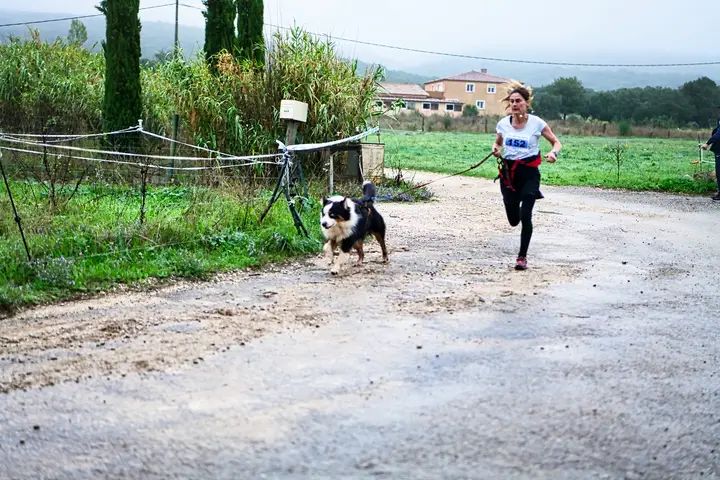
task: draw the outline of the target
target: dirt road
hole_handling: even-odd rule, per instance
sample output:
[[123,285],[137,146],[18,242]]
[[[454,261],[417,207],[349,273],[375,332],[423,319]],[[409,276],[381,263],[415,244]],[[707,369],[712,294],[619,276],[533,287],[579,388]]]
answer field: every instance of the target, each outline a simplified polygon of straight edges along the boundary
[[456,177],[432,184],[438,199],[424,204],[379,204],[389,226],[390,264],[381,264],[378,246],[370,242],[364,267],[352,267],[336,279],[319,256],[265,269],[222,276],[209,283],[185,283],[146,293],[128,293],[30,310],[0,323],[0,478],[323,478],[387,476],[393,478],[654,478],[720,476],[720,395],[718,327],[720,269],[720,206],[704,198],[544,187],[545,199],[537,203],[528,272],[512,271],[520,233],[506,225],[496,185],[484,180]]

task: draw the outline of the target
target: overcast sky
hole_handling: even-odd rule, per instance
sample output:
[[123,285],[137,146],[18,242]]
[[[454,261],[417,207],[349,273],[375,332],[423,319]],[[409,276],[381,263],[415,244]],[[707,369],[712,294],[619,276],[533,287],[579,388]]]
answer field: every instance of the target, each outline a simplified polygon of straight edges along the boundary
[[[485,57],[561,62],[598,63],[679,63],[720,60],[714,21],[718,14],[717,1],[705,0],[604,0],[600,1],[564,0],[454,0],[436,1],[398,0],[265,0],[265,23],[285,26],[298,25],[311,32],[331,35],[343,55],[384,64],[390,68],[402,69],[438,61],[436,56],[368,46],[341,41],[338,37],[410,48]],[[16,0],[0,0],[0,6],[23,10],[93,15],[98,0],[34,0],[21,3]],[[201,0],[181,0],[182,4],[198,7],[180,6],[179,23],[203,27],[204,23]],[[174,22],[174,6],[140,11],[142,20]],[[140,0],[141,8],[175,2],[170,0]]]

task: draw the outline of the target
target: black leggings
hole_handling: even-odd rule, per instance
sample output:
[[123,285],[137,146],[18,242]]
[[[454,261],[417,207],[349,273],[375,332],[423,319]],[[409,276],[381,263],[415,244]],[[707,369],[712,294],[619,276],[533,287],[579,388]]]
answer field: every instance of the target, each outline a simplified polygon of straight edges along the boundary
[[536,199],[534,195],[524,195],[521,200],[517,200],[505,197],[504,202],[507,218],[511,226],[517,226],[522,221],[520,249],[518,255],[523,257],[527,256],[527,252],[532,234],[533,229],[532,222],[532,212]]

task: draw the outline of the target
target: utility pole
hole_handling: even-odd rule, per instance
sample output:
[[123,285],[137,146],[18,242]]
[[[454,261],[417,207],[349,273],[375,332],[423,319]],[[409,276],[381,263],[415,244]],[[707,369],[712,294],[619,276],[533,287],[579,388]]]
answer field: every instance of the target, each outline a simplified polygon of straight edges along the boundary
[[[179,0],[176,0],[175,7],[175,22],[174,37],[173,60],[178,60],[180,51],[178,33],[179,11]],[[179,116],[177,112],[173,114],[172,121],[172,137],[174,141],[171,144],[170,148],[171,150],[170,155],[174,157],[176,153],[176,143],[178,139],[179,121]],[[175,162],[171,159],[170,164],[171,169],[168,170],[167,175],[168,181],[172,181],[174,173],[173,167]]]
[[178,25],[179,17],[179,0],[176,0],[175,9],[175,18],[174,41],[174,57],[177,58],[179,51]]

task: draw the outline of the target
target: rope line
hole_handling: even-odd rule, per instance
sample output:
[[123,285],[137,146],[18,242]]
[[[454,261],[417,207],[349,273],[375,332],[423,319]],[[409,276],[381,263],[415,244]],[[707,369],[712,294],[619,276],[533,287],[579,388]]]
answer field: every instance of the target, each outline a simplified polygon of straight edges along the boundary
[[187,143],[175,140],[171,138],[167,137],[144,130],[141,130],[142,133],[149,136],[167,141],[173,143],[185,146],[191,148],[203,151],[210,153],[214,153],[218,155],[223,157],[232,158],[233,156],[229,154],[215,150]]
[[281,150],[291,152],[306,152],[326,149],[341,144],[360,140],[379,131],[379,127],[374,127],[364,132],[351,137],[330,142],[309,144],[289,145],[284,145],[282,142],[278,141],[280,151]]
[[[244,156],[237,156],[181,142],[144,130],[140,121],[139,125],[111,132],[85,135],[73,135],[11,134],[0,132],[0,141],[16,145],[15,147],[0,145],[0,152],[4,150],[35,155],[53,155],[70,159],[109,164],[123,165],[140,168],[170,171],[197,171],[236,168],[263,164],[277,165],[287,161],[292,167],[292,157],[297,152],[308,152],[326,149],[338,145],[358,141],[379,131],[379,126],[353,136],[325,143],[286,145],[277,140],[280,153]],[[46,141],[35,141],[30,139],[49,136],[64,141],[110,135],[122,134],[138,132],[154,138],[165,140],[217,155],[217,157],[193,157],[162,155],[153,155],[95,149],[53,144]],[[77,153],[95,154],[111,157],[119,156],[126,158],[175,161],[224,162],[243,162],[241,163],[218,164],[206,166],[182,167],[159,165],[154,163],[90,157],[75,154]],[[28,147],[42,147],[53,151],[45,152],[18,147],[18,145]]]
[[[99,158],[86,157],[71,155],[64,155],[67,159],[72,159],[103,163],[123,165],[152,169],[180,171],[196,171],[222,169],[251,166],[261,164],[277,165],[278,162],[261,161],[253,162],[247,162],[239,164],[224,164],[208,166],[188,167],[177,167],[167,166],[145,163],[133,162],[118,160],[114,160]],[[44,155],[44,153],[36,151],[10,147],[0,147],[0,151],[5,150],[38,155]]]
[[84,135],[76,134],[72,135],[64,134],[37,134],[15,133],[0,132],[0,137],[6,136],[13,137],[45,138],[58,139],[65,139],[65,141],[71,141],[80,139],[114,135],[136,132],[139,128],[138,126],[134,126],[123,129],[109,132],[92,134],[82,134]]
[[[42,147],[53,149],[66,150],[77,152],[93,153],[102,155],[152,159],[157,160],[192,161],[214,161],[218,158],[188,157],[165,155],[154,155],[115,151],[111,151],[61,145],[50,144],[43,142],[33,142],[0,135],[0,141],[5,141],[9,143],[18,144],[29,146]],[[270,154],[247,156],[235,156],[229,155],[222,158],[222,160],[229,160],[233,161],[250,160],[268,158],[277,158],[282,154]]]

